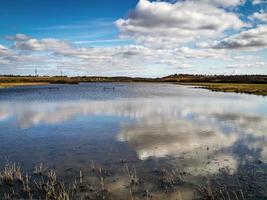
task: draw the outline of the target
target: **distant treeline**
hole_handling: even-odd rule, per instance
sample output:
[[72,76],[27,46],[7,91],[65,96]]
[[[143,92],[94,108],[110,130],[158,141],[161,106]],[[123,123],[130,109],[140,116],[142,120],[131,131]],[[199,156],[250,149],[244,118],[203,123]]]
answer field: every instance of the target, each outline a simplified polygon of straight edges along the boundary
[[199,75],[181,74],[176,74],[172,75],[161,78],[162,81],[169,82],[198,82],[217,83],[263,83],[267,83],[267,75]]
[[134,77],[136,78],[128,77],[111,77],[89,76],[79,76],[75,77],[59,76],[29,76],[7,75],[0,75],[0,83],[10,83],[37,82],[58,83],[77,84],[81,82],[186,82],[221,83],[262,83],[267,84],[267,75],[202,75],[180,74],[172,75],[160,78],[146,78]]

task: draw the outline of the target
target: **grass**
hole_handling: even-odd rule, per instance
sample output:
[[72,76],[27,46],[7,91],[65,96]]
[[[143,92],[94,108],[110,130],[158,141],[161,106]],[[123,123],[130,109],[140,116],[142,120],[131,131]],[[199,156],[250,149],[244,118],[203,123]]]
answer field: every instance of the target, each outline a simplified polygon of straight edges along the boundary
[[198,86],[201,88],[208,89],[212,91],[221,92],[226,92],[243,93],[259,95],[267,96],[267,84],[256,84],[238,83],[208,83],[194,82],[192,83],[181,83],[179,84],[188,85]]
[[[61,200],[82,199],[83,196],[88,195],[94,199],[98,200],[103,199],[103,193],[102,189],[97,187],[92,191],[87,188],[90,185],[98,185],[93,183],[84,183],[81,180],[80,183],[74,182],[65,181],[58,180],[55,170],[52,169],[48,170],[42,163],[35,166],[33,172],[34,173],[24,173],[21,169],[19,165],[15,164],[11,164],[7,163],[4,168],[0,170],[0,199],[42,199]],[[104,182],[103,178],[101,175],[103,183]],[[85,188],[83,190],[80,188]]]
[[28,86],[37,85],[56,84],[77,84],[81,81],[75,78],[63,76],[58,76],[48,77],[44,76],[40,77],[26,76],[0,76],[0,88],[14,87],[19,86]]
[[40,85],[50,84],[47,82],[21,82],[15,83],[17,82],[12,82],[10,83],[0,83],[0,88],[6,88],[10,87],[25,86]]

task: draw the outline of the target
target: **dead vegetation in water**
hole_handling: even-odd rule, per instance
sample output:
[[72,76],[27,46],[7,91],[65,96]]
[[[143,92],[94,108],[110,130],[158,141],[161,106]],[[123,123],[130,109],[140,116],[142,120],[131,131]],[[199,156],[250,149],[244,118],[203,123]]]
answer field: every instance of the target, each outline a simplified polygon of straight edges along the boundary
[[267,199],[267,184],[266,186],[267,174],[264,170],[264,166],[259,166],[264,164],[257,163],[253,164],[250,163],[249,165],[245,165],[240,168],[236,173],[232,175],[225,169],[220,169],[220,173],[209,177],[205,177],[204,183],[207,183],[197,187],[197,193],[199,197],[195,199],[215,200],[219,199],[220,200],[242,200],[255,199],[260,200]]
[[179,172],[178,169],[174,168],[175,169],[169,169],[162,167],[164,168],[159,169],[155,169],[153,172],[157,175],[158,179],[158,187],[166,193],[173,191],[175,191],[175,190],[177,186],[181,186],[184,182],[182,176],[183,176],[185,172]]
[[145,188],[144,190],[144,183],[142,179],[138,177],[136,170],[135,165],[134,165],[130,168],[127,163],[126,161],[124,164],[126,174],[127,174],[128,179],[128,183],[126,187],[129,191],[130,199],[133,200],[138,196],[144,196],[144,195],[148,196],[148,192]]
[[[36,165],[31,173],[23,172],[19,164],[11,163],[7,163],[0,171],[0,199],[40,199],[63,200],[86,199],[102,200],[107,199],[128,199],[133,200],[142,199],[147,200],[154,199],[158,199],[157,194],[161,193],[167,196],[176,193],[179,200],[184,200],[180,192],[180,188],[187,184],[186,177],[191,176],[188,172],[184,172],[174,167],[163,167],[153,170],[150,175],[146,177],[136,171],[136,166],[126,162],[121,163],[121,167],[119,170],[123,173],[126,180],[125,184],[120,189],[125,191],[120,194],[114,194],[108,185],[120,180],[114,180],[115,173],[114,169],[109,168],[107,169],[97,165],[92,160],[92,165],[88,167],[87,171],[78,171],[72,180],[63,179],[63,177],[59,177],[54,169],[50,169],[41,163]],[[248,165],[241,168],[232,176],[225,168],[220,169],[219,174],[202,177],[202,185],[195,185],[195,200],[236,200],[263,199],[267,199],[267,189],[266,182],[267,178],[266,169],[263,163],[255,163],[255,165]],[[119,197],[123,193],[124,197]]]
[[104,179],[106,172],[102,172],[101,167],[95,174],[99,179],[99,183],[92,182],[92,183],[85,179],[81,170],[78,177],[71,182],[65,182],[57,177],[55,170],[51,169],[49,170],[41,163],[35,166],[32,173],[24,173],[19,165],[15,164],[11,164],[7,163],[4,168],[0,172],[0,195],[1,199],[40,199],[63,200],[79,199],[81,198],[101,200],[108,198],[108,192],[104,184]]

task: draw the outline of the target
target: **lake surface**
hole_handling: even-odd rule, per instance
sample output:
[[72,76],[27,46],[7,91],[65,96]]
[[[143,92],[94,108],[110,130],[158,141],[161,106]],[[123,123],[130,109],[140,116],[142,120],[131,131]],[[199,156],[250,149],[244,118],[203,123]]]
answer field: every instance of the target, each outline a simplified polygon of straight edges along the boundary
[[[238,188],[236,194],[230,194],[242,199],[242,190],[247,199],[266,199],[267,171],[267,97],[242,94],[226,93],[217,93],[202,89],[198,89],[188,86],[169,84],[139,83],[86,83],[77,85],[53,85],[9,88],[0,90],[0,163],[2,167],[8,161],[20,163],[24,170],[32,170],[37,163],[44,163],[47,167],[55,169],[62,178],[78,177],[80,169],[85,172],[99,166],[112,172],[105,184],[109,191],[117,194],[117,199],[130,199],[127,188],[129,172],[142,180],[142,188],[136,189],[135,199],[148,199],[148,195],[144,195],[142,191],[149,191],[153,199],[192,199],[202,195],[201,187],[210,181],[214,190],[220,191],[217,184],[218,180],[232,190],[233,180],[238,182]],[[227,193],[222,192],[221,199],[226,199]],[[256,188],[249,189],[257,184]]]

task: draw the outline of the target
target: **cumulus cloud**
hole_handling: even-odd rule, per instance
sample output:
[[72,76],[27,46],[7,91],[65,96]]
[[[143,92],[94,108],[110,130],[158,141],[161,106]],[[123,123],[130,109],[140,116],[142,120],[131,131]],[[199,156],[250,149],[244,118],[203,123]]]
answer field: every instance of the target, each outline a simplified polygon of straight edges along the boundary
[[199,1],[204,2],[210,4],[211,4],[227,7],[236,6],[240,5],[244,3],[244,0],[196,0],[194,1]]
[[212,49],[206,50],[201,50],[185,47],[170,49],[158,49],[150,48],[140,45],[129,45],[109,47],[82,47],[59,40],[50,38],[38,39],[28,37],[28,40],[21,41],[14,41],[14,44],[10,50],[3,47],[3,51],[8,51],[13,53],[9,56],[2,59],[2,63],[8,64],[29,66],[41,62],[43,66],[52,65],[58,65],[63,68],[75,71],[75,70],[87,72],[92,71],[114,72],[118,71],[124,71],[130,73],[133,71],[144,70],[147,66],[158,65],[169,66],[172,68],[179,68],[181,69],[191,67],[193,63],[187,61],[188,59],[219,58],[225,60],[229,59],[229,56],[223,51],[216,51]]
[[267,3],[265,0],[252,0],[252,4],[255,5],[265,3]]
[[242,68],[249,68],[253,67],[251,68],[260,67],[267,67],[267,64],[264,62],[257,62],[253,63],[239,63],[228,65],[227,68],[235,68],[233,69]]
[[7,48],[3,45],[0,44],[0,50],[7,50]]
[[23,50],[42,51],[54,50],[59,51],[57,50],[67,49],[71,48],[69,44],[63,41],[51,38],[47,38],[45,39],[38,40],[36,39],[21,40],[17,40],[14,46],[15,48]]
[[140,0],[135,9],[131,11],[126,19],[120,19],[115,22],[117,26],[122,32],[122,37],[129,37],[134,39],[139,43],[149,46],[154,46],[163,48],[179,46],[179,44],[206,38],[212,38],[217,37],[227,30],[238,30],[246,25],[243,23],[235,13],[225,11],[225,10],[207,2],[201,1],[187,1],[181,2],[179,1],[173,4],[166,2],[151,2],[147,0]]
[[220,51],[212,49],[207,49],[207,50],[191,48],[184,46],[183,47],[174,49],[174,52],[179,54],[183,56],[188,59],[197,58],[201,59],[204,58],[211,58],[216,59],[229,60],[231,56],[229,55],[224,51]]
[[6,54],[0,58],[1,62],[1,70],[10,68],[14,69],[19,67],[30,70],[38,65],[38,68],[53,68],[51,69],[59,68],[67,70],[85,73],[92,73],[100,75],[110,75],[108,74],[116,75],[117,73],[124,72],[124,75],[131,75],[132,72],[136,74],[144,71],[147,66],[155,64],[159,61],[156,59],[160,56],[165,55],[167,59],[175,60],[172,54],[166,51],[163,52],[136,45],[132,45],[109,47],[78,47],[60,40],[54,39],[47,39],[45,38],[40,40],[32,38],[25,41],[15,41],[14,45],[9,49],[1,46],[1,55]]
[[4,46],[0,44],[0,56],[4,56],[3,55],[7,54],[8,50],[9,49]]
[[263,22],[267,22],[267,13],[261,12],[254,12],[250,17],[249,15],[249,19],[254,20],[259,20]]
[[[219,66],[225,69],[234,67],[239,68],[237,61],[244,60],[250,60],[250,63],[260,63],[265,61],[254,55],[239,55],[242,50],[263,50],[267,45],[265,19],[266,21],[266,14],[262,12],[256,12],[249,17],[250,26],[239,17],[239,13],[232,9],[243,5],[244,0],[197,0],[175,1],[172,3],[165,1],[158,1],[140,0],[136,7],[130,12],[126,18],[115,21],[116,26],[120,29],[120,38],[99,40],[96,42],[114,42],[115,46],[109,46],[93,47],[87,46],[94,40],[69,42],[53,38],[43,38],[39,39],[23,34],[18,34],[5,37],[14,43],[9,47],[0,46],[0,58],[1,70],[11,68],[14,70],[20,68],[24,70],[32,67],[37,64],[46,67],[55,70],[59,68],[83,74],[106,75],[115,75],[122,72],[127,76],[146,76],[153,69],[159,73],[164,71],[166,73],[158,76],[163,76],[172,73],[182,72],[191,73],[199,73],[200,63],[205,61],[226,62],[224,66]],[[127,39],[133,40],[132,45],[122,45],[116,44],[116,41]],[[233,49],[236,51],[228,51]]]
[[13,41],[25,41],[30,39],[31,37],[27,35],[23,34],[15,34],[17,35],[6,36],[6,39]]
[[224,40],[215,41],[211,44],[205,43],[207,44],[202,44],[202,47],[209,47],[217,49],[229,49],[250,50],[257,50],[262,49],[267,47],[267,25],[259,25],[258,27],[243,31],[237,34],[229,36],[223,39]]

